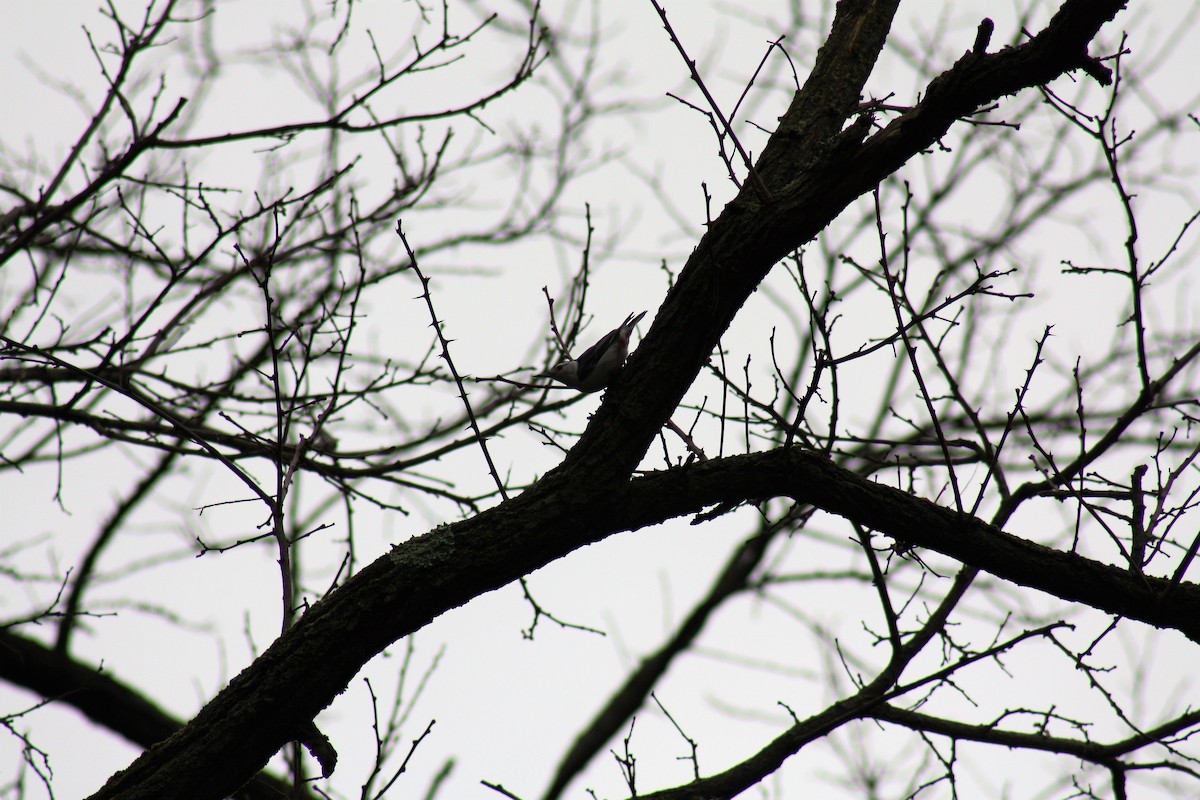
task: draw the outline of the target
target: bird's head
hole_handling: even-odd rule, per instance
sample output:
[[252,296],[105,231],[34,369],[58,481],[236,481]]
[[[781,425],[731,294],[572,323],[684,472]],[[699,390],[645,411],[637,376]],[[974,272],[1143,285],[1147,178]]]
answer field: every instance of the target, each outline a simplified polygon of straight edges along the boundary
[[568,360],[555,365],[545,372],[534,375],[533,378],[550,378],[568,386],[573,387],[578,384],[578,365],[576,361]]

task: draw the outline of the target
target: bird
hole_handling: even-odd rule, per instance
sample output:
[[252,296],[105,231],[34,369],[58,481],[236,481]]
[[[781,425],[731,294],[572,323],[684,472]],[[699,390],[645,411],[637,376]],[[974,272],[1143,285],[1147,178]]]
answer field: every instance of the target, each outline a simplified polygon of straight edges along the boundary
[[631,313],[622,324],[608,333],[580,355],[577,359],[563,361],[545,372],[536,374],[534,378],[550,378],[582,393],[591,393],[607,387],[622,367],[627,355],[631,335],[635,326],[647,312],[643,311],[635,315]]

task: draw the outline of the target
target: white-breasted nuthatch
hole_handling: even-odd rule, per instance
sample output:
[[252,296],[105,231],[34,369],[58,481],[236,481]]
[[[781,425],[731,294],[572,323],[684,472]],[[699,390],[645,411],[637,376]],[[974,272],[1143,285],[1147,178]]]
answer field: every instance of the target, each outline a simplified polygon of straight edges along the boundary
[[635,326],[647,312],[643,311],[636,315],[630,314],[621,325],[608,333],[580,355],[577,359],[561,362],[547,371],[533,376],[551,378],[583,393],[591,393],[607,387],[623,365],[627,355],[631,335]]

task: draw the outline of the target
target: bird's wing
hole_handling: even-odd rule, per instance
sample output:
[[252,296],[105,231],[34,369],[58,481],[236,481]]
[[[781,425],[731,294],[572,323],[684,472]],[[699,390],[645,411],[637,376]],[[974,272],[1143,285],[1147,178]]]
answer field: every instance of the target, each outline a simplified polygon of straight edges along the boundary
[[576,361],[578,379],[582,382],[593,372],[602,357],[619,335],[621,328],[616,328],[604,336],[580,355]]

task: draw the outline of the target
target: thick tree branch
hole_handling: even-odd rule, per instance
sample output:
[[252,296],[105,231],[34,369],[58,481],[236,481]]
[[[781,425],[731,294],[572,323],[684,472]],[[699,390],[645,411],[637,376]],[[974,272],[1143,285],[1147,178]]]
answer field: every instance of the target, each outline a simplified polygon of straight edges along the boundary
[[[44,645],[0,628],[0,680],[73,707],[97,724],[142,747],[149,747],[180,729],[183,724],[147,700],[140,689],[133,688],[108,675],[99,667],[89,666],[67,657]],[[276,800],[280,797],[297,797],[292,786],[267,773],[260,773],[236,794],[239,800]],[[306,789],[299,797],[314,797]]]
[[[419,629],[441,613],[522,576],[571,551],[622,530],[634,530],[719,503],[787,496],[855,521],[900,540],[927,547],[1011,581],[1162,628],[1173,628],[1200,642],[1200,587],[1188,583],[1163,596],[1169,580],[1131,574],[1126,570],[1041,546],[897,489],[874,483],[835,465],[821,455],[793,449],[709,461],[641,478],[608,496],[586,498],[588,487],[549,494],[537,487],[507,504],[456,525],[444,526],[399,547],[320,602],[219,695],[183,731],[157,747],[110,783],[97,797],[206,797],[233,790],[231,771],[262,764],[340,692],[365,661],[397,637]],[[224,770],[166,766],[184,753],[197,763],[227,765]],[[181,769],[195,784],[178,784]],[[181,785],[193,786],[195,793],[177,794]],[[165,766],[143,774],[141,764]]]
[[[778,140],[804,125],[795,119],[786,124],[767,147],[758,170],[776,202],[762,206],[746,188],[711,225],[680,274],[640,346],[594,416],[587,431],[565,460],[562,469],[584,469],[592,480],[623,480],[638,464],[663,422],[670,416],[741,306],[779,260],[811,240],[850,204],[919,153],[932,148],[959,118],[1004,96],[1045,83],[1083,64],[1091,38],[1126,5],[1122,0],[1068,0],[1044,30],[1020,46],[992,54],[969,53],[930,83],[920,103],[861,144],[862,126],[825,128],[838,142],[810,135],[789,159],[771,154]],[[783,118],[787,122],[797,106],[812,101],[816,117],[857,99],[868,72],[862,50],[868,40],[856,35],[843,40],[831,36],[817,63],[828,57],[837,63],[827,68],[840,77],[838,96],[808,100],[818,69]],[[885,15],[887,11],[864,2],[839,4],[834,32],[843,24],[853,31],[876,22],[868,19],[843,20],[843,15]],[[840,43],[846,52],[824,52]]]
[[[1190,583],[1159,600],[1160,581],[1133,577],[1105,565],[1050,550],[890,488],[869,483],[814,455],[793,450],[728,459],[627,482],[653,438],[682,398],[738,310],[779,259],[814,237],[851,202],[942,137],[959,117],[1004,95],[1040,84],[1085,64],[1089,40],[1125,4],[1114,0],[1069,0],[1043,31],[1018,48],[991,55],[972,53],[931,84],[921,104],[860,145],[868,127],[858,123],[840,135],[883,43],[895,4],[848,0],[840,4],[830,40],[778,135],[789,137],[791,152],[764,158],[759,170],[775,201],[763,206],[749,190],[729,204],[711,226],[671,290],[645,339],[562,465],[523,494],[477,516],[405,542],[320,601],[181,730],[114,777],[96,798],[220,797],[254,774],[284,743],[302,737],[315,716],[337,696],[365,663],[390,644],[450,610],[596,540],[718,502],[787,495],[1021,583],[1163,627],[1175,627],[1200,642],[1200,593]],[[819,75],[836,76],[818,86]]]
[[1110,565],[1051,548],[998,529],[983,521],[856,475],[813,452],[778,450],[772,452],[715,460],[635,480],[619,498],[630,517],[619,524],[630,529],[649,523],[649,518],[672,512],[676,515],[694,513],[713,504],[786,496],[863,525],[903,542],[928,548],[1012,582],[1040,590],[1063,599],[1158,627],[1177,630],[1200,643],[1200,586],[1189,582],[1168,593],[1169,579],[1131,574],[1126,567]]

